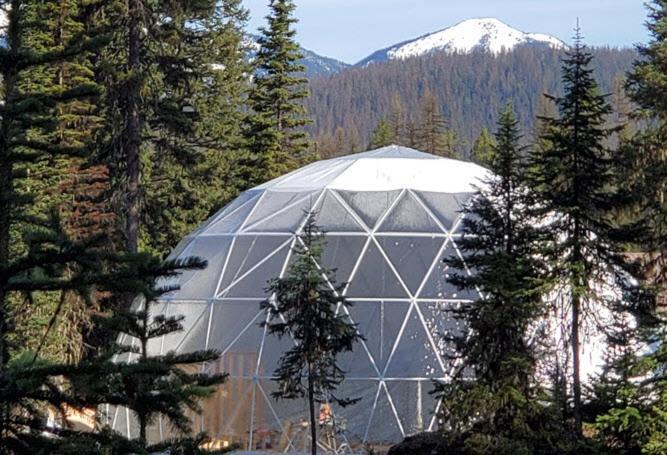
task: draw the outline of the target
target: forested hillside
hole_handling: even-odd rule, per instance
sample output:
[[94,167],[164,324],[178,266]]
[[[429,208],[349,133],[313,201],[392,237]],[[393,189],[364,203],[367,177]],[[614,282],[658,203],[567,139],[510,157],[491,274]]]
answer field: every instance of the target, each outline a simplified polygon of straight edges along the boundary
[[[343,148],[342,153],[363,148],[370,142],[371,134],[381,120],[389,117],[396,108],[403,110],[408,117],[416,117],[420,107],[420,99],[427,89],[433,93],[449,128],[457,135],[457,152],[467,157],[471,146],[484,128],[493,129],[496,112],[510,100],[516,109],[520,126],[528,132],[533,127],[536,114],[549,108],[543,98],[542,93],[558,93],[560,86],[560,69],[563,51],[542,48],[518,48],[513,51],[496,55],[480,52],[456,55],[440,53],[407,59],[374,64],[361,68],[353,68],[332,76],[313,78],[310,83],[311,95],[308,101],[308,109],[314,120],[310,130],[322,148]],[[620,93],[624,76],[636,58],[636,52],[631,49],[593,48],[595,73],[603,91],[610,94]]]

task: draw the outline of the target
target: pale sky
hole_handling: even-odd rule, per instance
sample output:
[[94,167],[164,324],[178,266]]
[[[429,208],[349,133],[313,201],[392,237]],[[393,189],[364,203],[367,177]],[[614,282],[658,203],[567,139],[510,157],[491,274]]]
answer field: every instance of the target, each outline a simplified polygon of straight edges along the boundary
[[[376,50],[450,26],[462,20],[474,17],[495,17],[518,29],[528,32],[547,33],[568,42],[578,17],[587,45],[629,46],[645,41],[648,36],[644,26],[647,11],[642,0],[296,0],[298,24],[298,41],[306,48],[322,55],[339,59],[349,63],[357,62]],[[249,28],[253,31],[265,23],[264,17],[268,11],[268,0],[245,0],[246,7],[250,9],[252,17]]]

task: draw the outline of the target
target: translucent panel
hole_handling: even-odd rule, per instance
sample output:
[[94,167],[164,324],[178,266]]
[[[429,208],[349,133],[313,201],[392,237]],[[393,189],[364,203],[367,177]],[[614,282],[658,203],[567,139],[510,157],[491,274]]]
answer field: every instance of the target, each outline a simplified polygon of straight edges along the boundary
[[415,294],[426,277],[429,270],[440,250],[445,240],[443,238],[423,237],[405,237],[391,236],[385,237],[378,235],[376,239],[403,280],[413,294]]
[[[409,302],[390,302],[374,301],[372,302],[355,302],[348,309],[351,319],[357,324],[359,332],[367,339],[363,342],[368,350],[368,354],[360,345],[352,354],[345,354],[341,359],[345,370],[359,371],[361,376],[376,376],[378,371],[383,373],[388,358],[395,343],[401,326],[406,316],[409,306]],[[374,362],[375,368],[373,368],[372,362]]]
[[407,298],[408,294],[401,284],[398,278],[382,255],[375,243],[371,242],[368,247],[354,277],[352,278],[351,283],[347,292],[347,296],[353,298],[361,297],[380,298]]
[[246,326],[224,349],[219,361],[233,377],[251,378],[256,374],[259,359],[261,342],[265,330],[258,325],[263,320],[259,317],[251,324]]
[[431,335],[437,351],[445,367],[445,373],[450,374],[454,368],[453,361],[447,356],[454,353],[455,348],[452,342],[447,340],[453,337],[463,335],[465,329],[461,320],[455,317],[452,311],[454,307],[451,303],[435,302],[418,302],[419,309],[423,317],[426,328]]
[[180,258],[197,257],[207,261],[206,267],[202,269],[186,270],[179,276],[180,288],[176,291],[170,293],[170,297],[184,300],[193,299],[206,299],[214,297],[229,250],[232,241],[232,237],[204,236],[197,238],[193,243]]
[[223,214],[202,231],[208,234],[213,234],[232,233],[238,231],[259,200],[259,196],[251,197],[251,198],[232,210],[228,211],[225,210]]
[[456,193],[456,198],[460,206],[463,208],[466,206],[475,195],[475,193]]
[[247,224],[244,230],[248,232],[279,232],[292,233],[297,232],[305,221],[307,215],[313,211],[317,195],[313,195],[306,197],[286,208],[276,207],[275,212],[257,223],[253,224]]
[[359,399],[359,401],[353,405],[342,408],[333,404],[332,409],[335,424],[337,429],[340,433],[337,438],[338,443],[345,442],[354,448],[359,448],[362,444],[363,439],[367,429],[379,383],[379,380],[356,380],[346,379],[339,387],[335,395],[345,398]]
[[173,249],[168,257],[169,260],[174,259],[180,256],[191,243],[193,242],[194,238],[193,236],[188,236],[181,240],[177,246]]
[[307,206],[314,207],[318,193],[312,192],[287,192],[266,190],[252,214],[244,225],[244,229],[250,228],[255,224],[263,221],[272,216],[276,216],[276,213],[300,201]]
[[[230,377],[221,385],[217,386],[213,395],[206,399],[202,406],[203,426],[211,440],[212,445],[218,448],[223,448],[235,443],[243,447],[248,447],[248,433],[251,422],[251,409],[253,385],[252,380]],[[222,365],[219,372],[229,371]]]
[[[443,260],[438,260],[433,269],[419,295],[419,298],[438,299],[473,300],[477,298],[477,294],[466,290],[461,291],[455,286],[449,282],[450,274],[454,272],[444,263],[444,258],[452,257],[457,254],[451,241],[444,250]],[[466,271],[456,270],[455,273],[459,274],[466,273]]]
[[400,191],[374,192],[362,192],[338,191],[338,193],[343,199],[355,212],[364,222],[372,230],[379,220],[387,211],[400,193]]
[[222,296],[230,298],[247,297],[259,298],[260,299],[268,297],[266,289],[268,285],[269,280],[279,277],[285,265],[290,248],[290,245],[286,245],[277,252],[268,258],[249,273],[231,286]]
[[276,383],[270,380],[259,380],[256,390],[251,449],[261,451],[265,450],[282,451],[290,450],[300,452],[309,449],[310,445],[307,405],[305,400],[283,400],[277,401],[270,396],[278,389]]
[[401,422],[404,431],[406,435],[413,434],[427,430],[435,407],[435,401],[429,392],[433,390],[433,385],[430,380],[410,381],[402,381],[387,381],[386,385]]
[[[279,365],[281,358],[287,351],[295,346],[294,340],[289,336],[278,338],[276,335],[272,335],[267,332],[263,343],[261,359],[258,372],[258,376],[268,378],[272,378]],[[262,320],[266,319],[264,316]]]
[[406,191],[398,202],[387,216],[378,230],[380,232],[416,232],[437,233],[442,231],[439,227],[436,222],[424,209],[411,193]]
[[[235,218],[244,221],[248,212],[248,207],[252,208],[262,194],[262,191],[249,190],[243,193],[216,213],[205,222],[190,235],[195,236],[201,233],[206,232],[209,227],[225,219]],[[219,227],[221,229],[225,229],[222,222]]]
[[167,307],[166,314],[169,316],[185,316],[181,324],[184,330],[164,336],[161,353],[165,353],[179,349],[180,352],[187,352],[204,349],[206,345],[206,337],[210,312],[210,304],[206,303],[190,303],[170,302]]
[[439,362],[439,358],[436,354],[417,311],[412,308],[394,351],[391,355],[385,376],[389,378],[419,378],[442,377],[444,372]]
[[385,387],[381,384],[379,388],[379,394],[373,410],[373,414],[368,427],[367,441],[371,441],[375,444],[381,444],[392,445],[403,438],[403,434],[399,425],[398,418],[389,400]]
[[352,215],[339,201],[332,191],[326,190],[323,199],[316,209],[316,221],[317,225],[323,228],[327,233],[336,232],[365,232],[361,226]]
[[[287,236],[237,236],[233,245],[220,285],[218,289],[218,293],[222,292],[230,285],[264,260],[276,253],[279,248],[284,247],[291,242],[291,237]],[[274,276],[269,276],[263,279],[263,286],[267,280]]]
[[462,207],[459,200],[455,194],[424,192],[418,192],[417,195],[422,201],[440,221],[446,230],[450,231],[461,214]]
[[335,269],[335,278],[338,283],[343,283],[349,281],[350,275],[356,263],[367,240],[367,236],[343,236],[327,235],[320,265],[328,269]]
[[[239,337],[246,328],[252,325],[257,326],[263,319],[263,313],[259,307],[259,301],[233,301],[226,300],[222,301],[217,301],[213,304],[212,315],[212,321],[209,337],[208,348],[218,350],[222,352],[229,348],[234,340]],[[257,341],[257,344],[261,341],[260,337]]]
[[412,149],[405,147],[391,145],[393,146],[384,147],[380,149],[368,152],[369,155],[378,157],[379,158],[402,158],[425,159],[436,160],[440,159],[439,157]]

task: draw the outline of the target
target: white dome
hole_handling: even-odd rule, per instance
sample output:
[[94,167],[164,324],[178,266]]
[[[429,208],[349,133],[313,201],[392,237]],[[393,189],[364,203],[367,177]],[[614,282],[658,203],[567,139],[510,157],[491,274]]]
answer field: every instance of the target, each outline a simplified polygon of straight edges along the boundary
[[[206,348],[219,350],[223,356],[208,370],[229,372],[231,378],[204,407],[202,426],[215,440],[235,442],[250,450],[299,452],[308,447],[306,402],[276,401],[270,397],[275,386],[271,378],[280,355],[291,342],[267,336],[259,324],[267,317],[259,308],[268,279],[283,275],[290,261],[292,245],[308,211],[315,210],[317,224],[327,233],[322,266],[336,269],[336,281],[348,283],[345,293],[353,305],[348,313],[366,339],[353,353],[342,358],[341,365],[348,375],[339,396],[360,397],[360,403],[344,409],[333,409],[337,420],[347,428],[333,439],[322,439],[322,444],[390,444],[400,441],[404,436],[435,427],[432,379],[446,378],[453,367],[445,355],[444,334],[459,330],[458,321],[445,315],[463,301],[475,299],[479,296],[460,292],[447,282],[447,271],[442,258],[456,254],[462,208],[486,170],[474,164],[433,156],[403,147],[392,146],[373,151],[315,163],[245,192],[209,220],[177,246],[171,257],[202,257],[208,261],[207,269],[183,273],[179,290],[165,296],[161,312],[186,315],[184,332],[167,337],[151,346],[154,353],[176,350],[183,352]],[[126,415],[119,413],[113,419],[115,428],[130,428]],[[161,428],[153,437],[166,436],[167,428]]]

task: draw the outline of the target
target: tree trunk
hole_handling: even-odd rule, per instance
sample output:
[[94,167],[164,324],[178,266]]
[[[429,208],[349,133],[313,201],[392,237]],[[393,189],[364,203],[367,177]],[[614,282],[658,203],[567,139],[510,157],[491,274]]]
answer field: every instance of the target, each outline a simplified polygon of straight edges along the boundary
[[129,81],[126,96],[127,103],[126,122],[123,141],[124,155],[126,162],[127,194],[125,211],[126,221],[125,235],[127,252],[134,253],[138,250],[140,174],[140,148],[141,120],[140,116],[141,66],[140,54],[141,48],[141,19],[143,6],[141,0],[128,0],[129,23],[128,28],[128,65]]
[[575,431],[580,437],[582,434],[581,396],[580,361],[580,342],[579,337],[580,315],[580,309],[581,303],[579,294],[575,293],[572,302],[572,326],[571,326],[573,366],[573,409],[575,424]]
[[312,377],[312,372],[309,372],[308,379],[308,397],[310,416],[311,438],[311,455],[317,455],[317,440],[316,421],[315,412],[314,389]]

